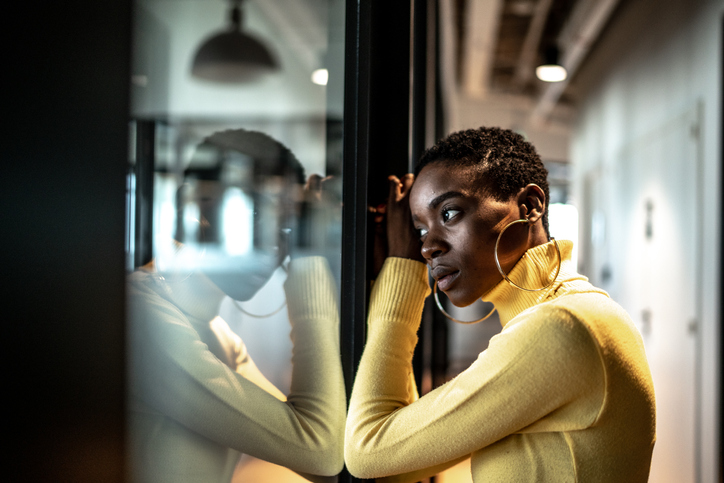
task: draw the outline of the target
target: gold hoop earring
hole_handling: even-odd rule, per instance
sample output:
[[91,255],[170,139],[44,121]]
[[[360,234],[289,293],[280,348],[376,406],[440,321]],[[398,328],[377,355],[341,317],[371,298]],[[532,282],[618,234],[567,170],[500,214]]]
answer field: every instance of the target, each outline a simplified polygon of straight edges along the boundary
[[[270,317],[278,313],[287,305],[287,301],[285,300],[280,307],[269,313],[260,315],[251,313],[244,309],[237,301],[232,298],[231,300],[232,302],[238,310],[249,317],[261,319]],[[287,268],[282,261],[281,268],[287,273]],[[284,261],[287,260],[286,256]]]
[[239,311],[246,315],[250,317],[257,318],[267,318],[272,316],[276,314],[282,310],[287,304],[285,300],[281,306],[272,312],[265,314],[261,315],[253,314],[249,312],[242,308],[240,304],[235,300],[231,299],[233,303]]
[[437,281],[435,281],[434,288],[434,298],[438,308],[443,315],[449,319],[457,323],[464,324],[468,325],[478,323],[490,317],[495,311],[495,306],[488,314],[481,318],[473,321],[462,321],[455,318],[450,315],[446,311],[443,307],[438,297],[438,292]]
[[504,228],[500,233],[497,238],[494,251],[495,262],[499,272],[506,281],[514,287],[524,291],[535,292],[544,290],[550,287],[556,280],[561,270],[562,258],[560,250],[556,240],[552,236],[551,239],[555,246],[558,258],[558,265],[556,273],[551,282],[544,286],[544,287],[533,289],[526,288],[519,285],[512,281],[503,270],[498,257],[498,248],[500,240],[504,232],[511,226],[518,223],[530,223],[528,219],[520,219],[511,222],[507,225]]

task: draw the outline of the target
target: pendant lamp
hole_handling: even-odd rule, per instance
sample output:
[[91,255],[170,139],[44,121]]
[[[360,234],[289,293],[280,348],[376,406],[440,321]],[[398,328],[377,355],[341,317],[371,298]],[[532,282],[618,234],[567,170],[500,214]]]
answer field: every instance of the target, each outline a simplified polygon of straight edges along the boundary
[[559,51],[557,47],[553,46],[546,49],[544,62],[536,68],[536,76],[541,80],[547,82],[561,82],[567,78],[567,70],[559,62]]
[[211,36],[204,41],[194,55],[191,72],[194,77],[209,81],[224,83],[239,83],[252,82],[278,69],[278,64],[273,55],[265,45],[255,38],[241,31],[242,19],[241,4],[243,0],[232,0],[233,5],[230,12],[231,25],[225,30]]

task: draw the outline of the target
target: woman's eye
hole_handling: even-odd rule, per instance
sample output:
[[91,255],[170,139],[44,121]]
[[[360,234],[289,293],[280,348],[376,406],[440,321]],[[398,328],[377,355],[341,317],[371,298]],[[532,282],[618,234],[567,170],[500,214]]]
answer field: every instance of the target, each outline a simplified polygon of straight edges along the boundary
[[420,238],[424,237],[428,232],[428,230],[424,228],[418,228],[417,231]]
[[447,209],[443,211],[442,216],[443,222],[447,222],[455,217],[459,212],[460,214],[460,210],[448,209]]

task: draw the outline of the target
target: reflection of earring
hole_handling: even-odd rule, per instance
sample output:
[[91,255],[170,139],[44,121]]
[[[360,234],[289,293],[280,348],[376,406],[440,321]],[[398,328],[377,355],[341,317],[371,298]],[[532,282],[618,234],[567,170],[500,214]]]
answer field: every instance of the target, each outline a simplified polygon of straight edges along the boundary
[[518,289],[530,292],[537,292],[548,288],[554,283],[560,273],[562,258],[560,250],[556,240],[551,237],[554,242],[558,257],[558,265],[556,273],[552,280],[546,285],[544,287],[532,289],[526,288],[519,285],[512,281],[503,270],[498,257],[498,245],[503,234],[511,225],[519,223],[530,223],[528,219],[521,219],[510,222],[500,233],[496,241],[494,252],[495,261],[500,274],[510,284]]
[[240,311],[244,314],[250,317],[257,318],[267,318],[272,316],[276,314],[282,310],[286,305],[286,299],[279,308],[267,314],[259,315],[250,313],[241,307],[241,306],[235,299],[231,299],[233,303],[237,308]]
[[[282,304],[282,305],[275,310],[269,313],[261,315],[253,314],[244,309],[237,301],[232,298],[232,301],[239,311],[248,316],[254,318],[267,318],[272,316],[276,314],[282,310],[287,304],[286,299]],[[281,268],[287,273],[287,267],[283,264],[290,258],[286,255],[284,259],[281,263]]]
[[434,298],[438,308],[444,316],[453,321],[462,324],[474,324],[482,321],[486,319],[491,316],[495,310],[495,306],[488,314],[481,318],[473,321],[462,321],[455,318],[448,314],[443,307],[438,297],[437,280],[434,285]]

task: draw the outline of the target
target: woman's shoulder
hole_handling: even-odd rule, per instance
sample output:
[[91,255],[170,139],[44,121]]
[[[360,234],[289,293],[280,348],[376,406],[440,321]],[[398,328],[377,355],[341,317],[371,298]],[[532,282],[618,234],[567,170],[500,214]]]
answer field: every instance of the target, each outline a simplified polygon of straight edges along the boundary
[[536,305],[521,313],[507,325],[505,329],[534,332],[539,334],[544,333],[589,333],[592,338],[598,342],[604,339],[611,339],[615,337],[632,337],[640,339],[638,330],[630,317],[622,307],[601,291],[591,291],[564,295],[543,303]]
[[638,347],[637,351],[643,352],[643,343],[639,330],[627,312],[617,303],[604,293],[592,291],[566,295],[534,307],[531,316],[540,325],[554,331],[583,334],[587,333],[601,352],[601,356],[609,355],[623,351],[629,351],[634,347]]
[[535,338],[553,338],[563,342],[569,335],[578,334],[573,339],[578,339],[582,336],[586,336],[589,331],[586,322],[586,315],[577,309],[577,304],[570,300],[561,303],[560,298],[553,301],[544,302],[529,308],[518,315],[505,326],[503,332],[512,331],[531,334]]
[[590,327],[594,327],[602,324],[607,326],[622,325],[628,328],[634,328],[634,325],[629,314],[603,291],[594,290],[592,291],[568,294],[557,298],[543,305],[548,305],[550,310],[563,311],[570,314],[573,318]]

